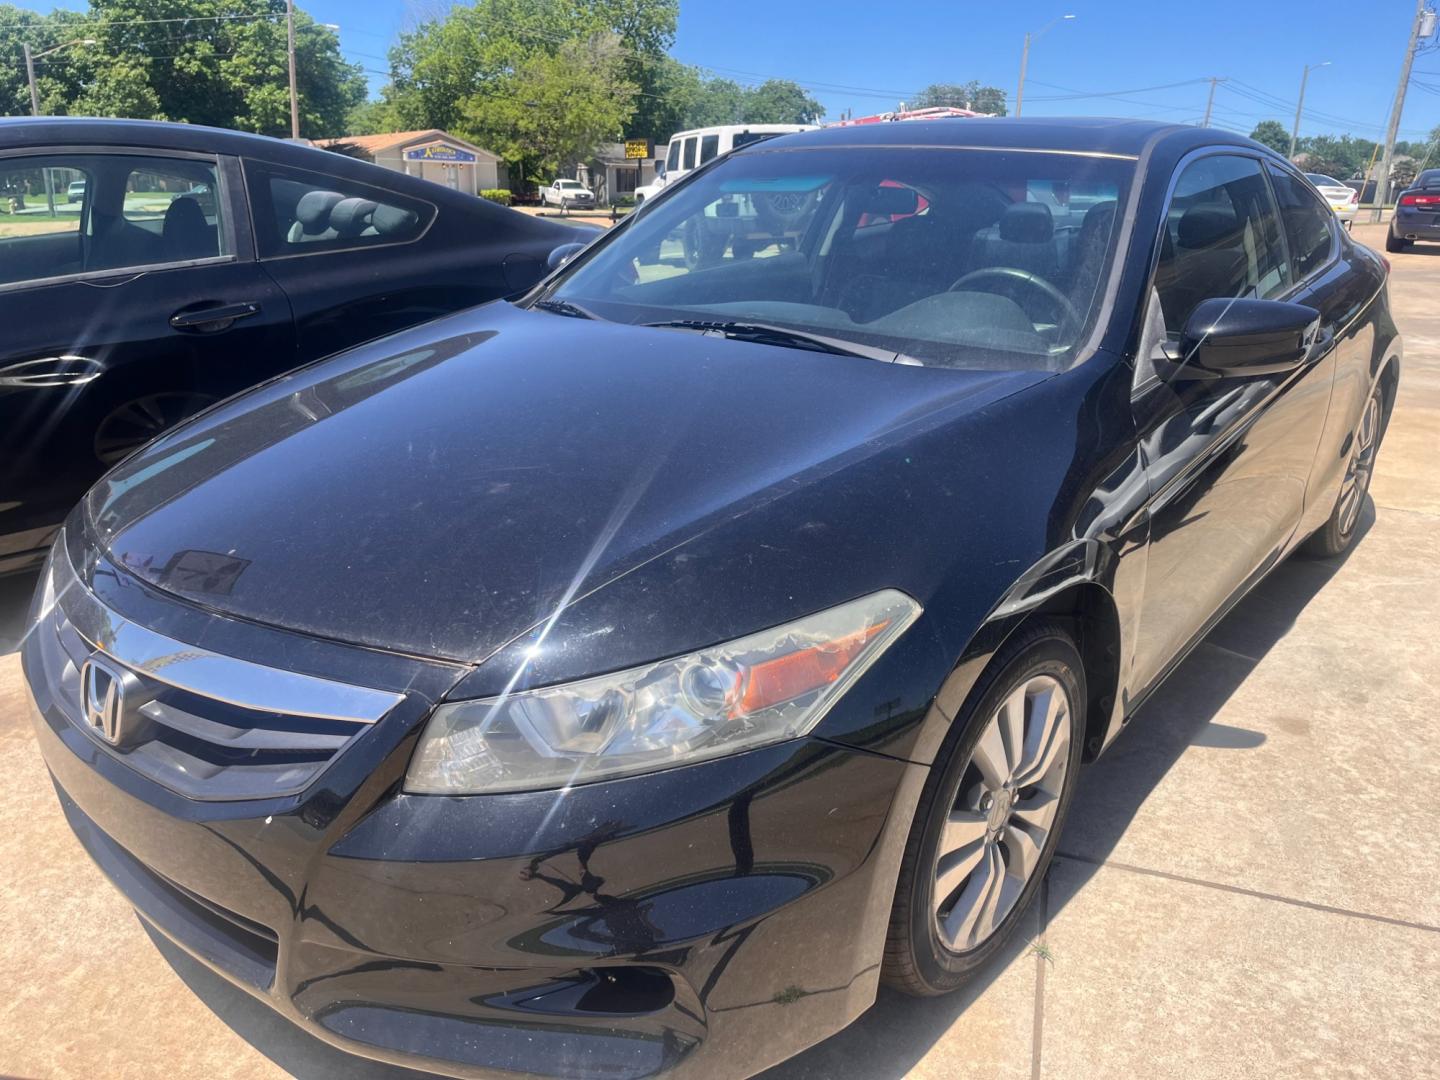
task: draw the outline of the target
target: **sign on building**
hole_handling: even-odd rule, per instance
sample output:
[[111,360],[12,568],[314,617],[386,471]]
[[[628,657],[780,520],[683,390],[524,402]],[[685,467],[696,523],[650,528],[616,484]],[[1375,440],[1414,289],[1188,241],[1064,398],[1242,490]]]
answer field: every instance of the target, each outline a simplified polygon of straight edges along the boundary
[[476,155],[468,151],[450,145],[436,143],[419,147],[411,148],[404,151],[404,159],[414,161],[425,161],[450,164],[461,163],[473,164],[477,160]]

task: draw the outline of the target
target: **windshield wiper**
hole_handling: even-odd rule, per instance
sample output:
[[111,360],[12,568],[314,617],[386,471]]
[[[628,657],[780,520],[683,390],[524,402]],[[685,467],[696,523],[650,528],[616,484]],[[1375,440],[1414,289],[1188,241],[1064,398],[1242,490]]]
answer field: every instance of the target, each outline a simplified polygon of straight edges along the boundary
[[564,316],[592,320],[599,320],[600,316],[589,310],[568,300],[558,299],[543,299],[532,304],[532,308],[541,310]]
[[714,320],[677,319],[642,324],[649,327],[681,329],[713,334],[732,339],[864,358],[889,363],[918,364],[918,361],[902,353],[849,340],[797,330],[779,325],[757,322]]

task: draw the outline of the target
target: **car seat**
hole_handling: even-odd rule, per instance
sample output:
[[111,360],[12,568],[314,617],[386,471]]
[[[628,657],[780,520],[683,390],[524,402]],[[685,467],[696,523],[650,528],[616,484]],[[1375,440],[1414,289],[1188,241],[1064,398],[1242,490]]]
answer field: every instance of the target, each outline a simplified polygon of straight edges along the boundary
[[216,255],[218,247],[215,236],[198,201],[190,196],[181,196],[171,201],[164,215],[161,234],[163,259],[168,262],[191,260]]

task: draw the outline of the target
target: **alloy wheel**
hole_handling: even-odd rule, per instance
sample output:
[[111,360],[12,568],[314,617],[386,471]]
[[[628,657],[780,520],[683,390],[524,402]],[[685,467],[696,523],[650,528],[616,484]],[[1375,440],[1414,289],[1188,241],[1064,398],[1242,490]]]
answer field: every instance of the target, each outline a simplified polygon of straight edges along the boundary
[[103,464],[113,465],[169,428],[213,402],[215,398],[209,395],[186,391],[164,391],[135,398],[115,408],[100,421],[94,437],[94,453]]
[[1358,521],[1373,471],[1381,422],[1380,392],[1378,388],[1368,401],[1355,437],[1355,442],[1342,484],[1340,498],[1339,530],[1340,536],[1348,536]]
[[1004,923],[1038,867],[1059,808],[1069,762],[1071,700],[1062,684],[1050,675],[1035,675],[1016,687],[989,718],[961,775],[959,788],[941,834],[935,864],[933,898],[935,920],[941,941],[953,952],[967,952],[980,946]]

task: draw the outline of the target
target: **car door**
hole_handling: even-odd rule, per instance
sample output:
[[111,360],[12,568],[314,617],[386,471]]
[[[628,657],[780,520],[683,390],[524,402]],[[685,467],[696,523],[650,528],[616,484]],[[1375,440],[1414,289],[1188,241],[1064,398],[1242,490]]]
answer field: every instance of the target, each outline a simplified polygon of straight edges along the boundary
[[[436,317],[525,289],[542,275],[545,263],[514,235],[492,224],[498,215],[513,213],[435,188],[435,200],[342,176],[247,158],[244,167],[262,266],[289,297],[296,320],[298,348],[303,359],[314,359]],[[454,199],[475,203],[473,214],[458,211]]]
[[[42,546],[70,507],[106,468],[188,414],[294,364],[294,334],[289,305],[283,293],[256,264],[235,161],[214,155],[127,148],[12,152],[0,156],[0,189],[13,192],[0,210],[0,426],[0,570]],[[74,184],[78,202],[67,201]]]
[[1273,196],[1260,159],[1242,154],[1205,152],[1187,159],[1177,172],[1163,223],[1132,399],[1150,493],[1146,580],[1130,686],[1141,693],[1158,679],[1239,592],[1275,563],[1292,538],[1303,511],[1310,470],[1330,397],[1329,339],[1318,333],[1304,364],[1283,373],[1200,377],[1177,351],[1180,330],[1199,302],[1216,297],[1292,298],[1297,288]]

